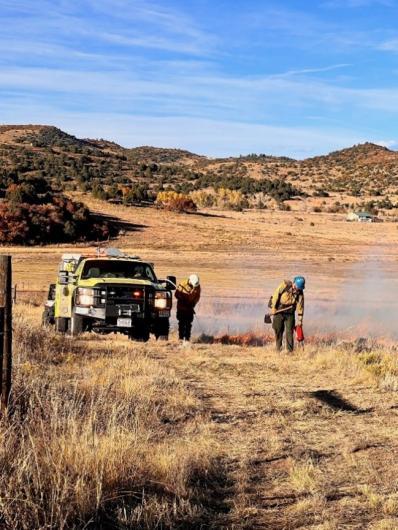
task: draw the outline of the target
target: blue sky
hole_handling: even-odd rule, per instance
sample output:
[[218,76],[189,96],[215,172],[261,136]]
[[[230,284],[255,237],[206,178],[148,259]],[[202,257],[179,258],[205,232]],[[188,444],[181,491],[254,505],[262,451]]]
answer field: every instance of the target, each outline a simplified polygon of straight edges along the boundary
[[217,0],[0,0],[0,123],[35,123],[52,124],[80,137],[107,138],[126,146],[147,145],[184,148],[212,156],[236,155],[256,152],[305,158],[365,141],[372,141],[394,148],[398,147],[398,0],[323,0],[317,1]]

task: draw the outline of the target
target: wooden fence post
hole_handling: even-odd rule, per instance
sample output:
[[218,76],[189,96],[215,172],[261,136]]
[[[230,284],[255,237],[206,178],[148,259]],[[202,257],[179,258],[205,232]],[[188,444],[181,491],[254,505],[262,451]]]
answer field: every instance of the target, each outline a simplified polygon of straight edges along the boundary
[[11,387],[12,353],[12,273],[11,256],[6,256],[2,255],[0,258],[0,382],[1,404],[1,408],[4,412],[8,406]]

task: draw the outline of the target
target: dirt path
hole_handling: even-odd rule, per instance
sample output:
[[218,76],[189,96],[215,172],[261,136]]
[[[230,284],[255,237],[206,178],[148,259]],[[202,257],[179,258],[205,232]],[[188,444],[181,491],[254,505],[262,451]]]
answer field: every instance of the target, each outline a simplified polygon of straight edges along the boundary
[[225,466],[231,481],[219,494],[227,498],[229,513],[213,523],[217,528],[264,528],[281,529],[306,528],[331,529],[398,528],[397,457],[396,426],[398,410],[398,398],[393,392],[381,392],[354,361],[347,361],[347,356],[339,357],[332,351],[301,353],[293,357],[277,356],[269,349],[195,345],[185,349],[170,345],[160,358],[173,368],[200,399],[211,420],[213,434],[225,451]]

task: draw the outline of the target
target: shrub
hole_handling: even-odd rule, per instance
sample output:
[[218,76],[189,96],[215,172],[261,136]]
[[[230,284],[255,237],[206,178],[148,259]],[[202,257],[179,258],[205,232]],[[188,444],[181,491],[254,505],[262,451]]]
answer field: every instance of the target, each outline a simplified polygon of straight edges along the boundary
[[43,243],[49,243],[93,239],[106,239],[109,235],[109,227],[105,224],[97,224],[94,220],[89,211],[83,204],[74,202],[63,196],[53,197],[53,202],[45,204],[29,204],[25,203],[17,204],[6,202],[0,203],[0,243],[29,245]]
[[151,198],[146,187],[142,185],[137,185],[131,188],[124,187],[123,191],[123,203],[127,205],[130,204],[138,204],[143,201],[147,201]]
[[190,193],[190,196],[194,203],[201,207],[210,207],[214,206],[216,201],[216,197],[214,192],[207,192],[203,190],[197,190]]
[[156,204],[161,207],[165,209],[170,211],[183,212],[193,212],[197,210],[197,206],[194,202],[190,196],[180,193],[173,191],[162,191],[158,193],[156,200]]
[[237,190],[233,190],[226,188],[220,188],[216,194],[216,201],[218,206],[225,209],[231,209],[235,210],[240,211],[244,208],[248,208],[248,202],[244,195],[241,191]]

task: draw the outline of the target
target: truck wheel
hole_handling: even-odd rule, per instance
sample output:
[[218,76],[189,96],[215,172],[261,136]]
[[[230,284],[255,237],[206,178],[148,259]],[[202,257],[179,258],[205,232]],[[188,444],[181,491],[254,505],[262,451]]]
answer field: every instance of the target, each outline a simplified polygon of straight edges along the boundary
[[149,340],[150,334],[149,329],[148,327],[144,327],[142,328],[134,329],[129,332],[129,339],[132,340],[139,342],[146,342]]
[[55,318],[55,328],[57,332],[62,333],[66,333],[68,329],[68,323],[69,319],[64,317],[57,317],[59,318]]
[[45,308],[42,315],[42,325],[47,327],[54,324],[54,318],[53,311],[49,310],[51,309]]
[[83,318],[81,315],[77,315],[73,310],[70,326],[70,333],[72,336],[76,336],[82,333],[83,331]]
[[169,336],[169,328],[170,328],[169,324],[169,320],[165,320],[161,320],[155,324],[154,330],[154,334],[157,340],[159,339],[162,340],[168,340]]

